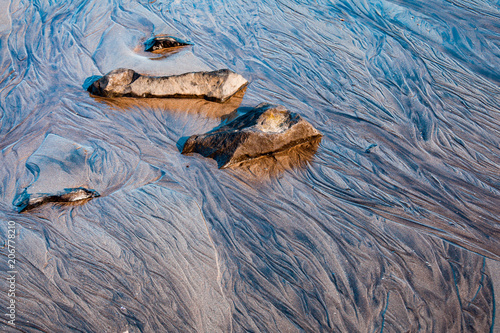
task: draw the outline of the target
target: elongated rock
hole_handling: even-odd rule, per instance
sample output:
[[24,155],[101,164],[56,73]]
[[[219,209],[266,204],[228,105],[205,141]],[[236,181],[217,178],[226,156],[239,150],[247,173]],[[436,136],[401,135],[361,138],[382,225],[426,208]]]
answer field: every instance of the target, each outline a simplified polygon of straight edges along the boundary
[[92,189],[88,189],[81,187],[77,188],[68,188],[55,193],[41,193],[29,194],[26,189],[18,198],[15,203],[18,211],[21,212],[32,209],[47,203],[73,203],[80,202],[101,196],[98,192]]
[[297,114],[289,111],[282,106],[266,104],[260,104],[255,108],[227,124],[202,135],[192,135],[185,143],[182,150],[183,154],[194,152],[216,160],[219,168],[225,168],[246,161],[281,152],[302,143],[314,140],[321,137],[320,133],[309,123]]
[[112,71],[92,83],[88,88],[89,92],[95,95],[106,97],[119,97],[123,96],[132,97],[186,98],[204,98],[208,100],[219,102],[224,102],[248,84],[248,81],[240,75],[235,73],[228,69],[224,69],[210,72],[195,72],[162,77],[143,75],[139,74],[132,70],[120,68]]

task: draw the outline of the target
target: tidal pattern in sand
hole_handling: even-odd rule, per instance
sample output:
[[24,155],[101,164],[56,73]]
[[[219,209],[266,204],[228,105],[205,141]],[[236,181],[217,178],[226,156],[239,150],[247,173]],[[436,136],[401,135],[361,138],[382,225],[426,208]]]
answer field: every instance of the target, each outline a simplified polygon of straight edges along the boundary
[[[127,1],[0,0],[0,235],[5,240],[8,220],[17,222],[17,309],[16,328],[7,325],[7,316],[0,317],[0,331],[41,332],[494,332],[496,320],[495,296],[500,295],[500,3],[496,0],[423,2],[419,0],[313,1]],[[218,170],[216,161],[196,155],[180,155],[180,139],[213,129],[240,107],[241,112],[262,102],[281,104],[305,118],[324,135],[315,154],[297,166],[266,172],[267,165]],[[90,96],[83,87],[87,79],[122,66],[143,73],[174,73],[192,69],[232,69],[251,82],[245,92],[224,105],[201,100],[148,101],[129,99],[108,101]],[[35,178],[26,165],[48,136],[65,147],[72,142],[93,151],[88,172],[78,167],[76,178],[94,174],[91,185],[102,195],[78,206],[47,205],[19,215],[13,207],[14,197]],[[189,57],[177,59],[175,68],[169,67],[170,58],[145,54],[142,42],[156,34],[170,34],[193,42]],[[1,314],[7,303],[7,251],[1,250]],[[53,181],[47,170],[43,182]]]

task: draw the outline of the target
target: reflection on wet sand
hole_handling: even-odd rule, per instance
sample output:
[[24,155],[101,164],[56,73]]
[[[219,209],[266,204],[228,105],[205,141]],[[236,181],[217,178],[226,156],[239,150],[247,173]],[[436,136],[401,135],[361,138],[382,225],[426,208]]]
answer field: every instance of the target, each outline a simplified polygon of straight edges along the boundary
[[256,179],[262,180],[277,176],[288,170],[305,168],[312,161],[317,150],[321,142],[322,137],[318,137],[306,142],[277,153],[259,157],[251,160],[242,162],[229,166],[230,169],[232,169],[240,175],[249,174]]
[[200,115],[213,118],[220,118],[228,115],[234,112],[241,104],[247,88],[245,87],[239,91],[229,99],[223,103],[212,102],[199,98],[135,98],[131,97],[105,98],[91,95],[97,102],[104,103],[114,109],[126,111],[130,109],[137,108],[162,110],[174,112]]

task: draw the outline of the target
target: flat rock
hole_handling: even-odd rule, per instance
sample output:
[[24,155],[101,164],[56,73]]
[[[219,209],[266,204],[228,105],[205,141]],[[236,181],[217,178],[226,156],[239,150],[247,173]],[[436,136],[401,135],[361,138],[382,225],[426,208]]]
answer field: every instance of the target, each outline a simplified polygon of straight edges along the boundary
[[150,39],[145,42],[145,51],[150,52],[162,52],[174,48],[191,45],[192,43],[183,40],[176,37],[170,36],[157,36]]
[[125,69],[121,68],[112,71],[95,81],[89,86],[88,91],[95,95],[105,97],[148,97],[171,98],[204,98],[208,100],[219,102],[224,102],[246,86],[249,82],[240,75],[235,73],[228,69],[224,69],[208,72],[192,72],[178,75],[162,76],[141,75],[130,69]]
[[295,113],[289,111],[282,106],[266,104],[260,104],[255,108],[225,125],[219,127],[207,133],[189,137],[183,146],[182,153],[185,154],[194,152],[216,160],[219,168],[224,168],[262,157],[269,156],[289,149],[297,145],[307,142],[316,140],[322,136],[312,125]]
[[27,211],[47,203],[71,203],[84,202],[100,195],[96,190],[80,187],[78,188],[67,188],[61,191],[54,193],[39,193],[29,194],[26,189],[18,198],[15,204],[19,212]]

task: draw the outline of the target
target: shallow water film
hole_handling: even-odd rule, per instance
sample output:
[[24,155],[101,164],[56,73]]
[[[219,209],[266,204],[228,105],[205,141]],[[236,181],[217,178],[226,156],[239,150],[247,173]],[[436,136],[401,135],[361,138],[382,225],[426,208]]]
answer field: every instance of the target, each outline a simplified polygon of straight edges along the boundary
[[[237,1],[0,0],[0,209],[1,259],[0,332],[499,332],[500,258],[500,2],[496,0],[317,0]],[[207,132],[262,102],[280,104],[302,116],[324,135],[319,143],[233,168],[219,169],[215,160],[196,154],[180,155],[182,141],[191,135]],[[249,80],[247,89],[223,104],[197,99],[96,98],[84,89],[93,79],[121,67],[156,76],[228,68]],[[16,206],[25,190],[39,192],[81,187],[90,188],[101,194],[80,204],[46,204],[20,214]],[[159,33],[174,36],[194,44],[169,53],[145,53],[144,42]]]

